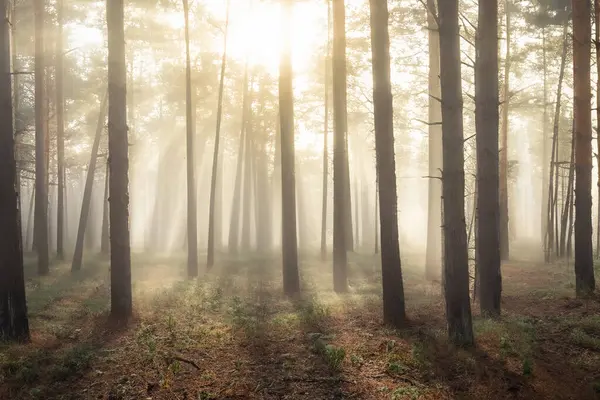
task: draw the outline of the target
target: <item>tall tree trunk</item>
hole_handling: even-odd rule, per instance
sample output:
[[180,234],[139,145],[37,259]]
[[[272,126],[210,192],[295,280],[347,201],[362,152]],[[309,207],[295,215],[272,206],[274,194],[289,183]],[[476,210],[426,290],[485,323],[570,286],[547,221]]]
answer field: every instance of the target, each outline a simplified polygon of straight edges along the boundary
[[327,253],[327,214],[328,192],[328,184],[329,154],[328,144],[329,122],[329,109],[330,65],[330,51],[331,41],[330,37],[331,25],[331,4],[330,0],[326,0],[327,6],[327,53],[325,57],[325,78],[324,101],[324,122],[323,145],[323,161],[322,198],[321,231],[321,259],[326,261]]
[[1,122],[0,127],[0,211],[0,265],[0,336],[4,339],[23,341],[29,340],[29,327],[27,313],[23,264],[22,236],[16,178],[17,174],[17,168],[15,154],[15,143],[13,127],[13,109],[11,65],[9,10],[9,0],[0,0],[0,118]]
[[109,232],[109,203],[108,205],[109,197],[109,168],[108,161],[107,159],[105,178],[105,187],[103,197],[103,213],[101,233],[101,242],[100,253],[103,255],[109,255],[109,239],[110,241]]
[[[597,145],[597,152],[596,156],[597,164],[597,184],[598,204],[597,219],[596,224],[597,224],[596,247],[596,258],[600,258],[600,79],[596,79],[596,109],[597,127],[596,131]],[[596,51],[596,60],[597,76],[600,76],[600,0],[594,0],[595,43]]]
[[398,232],[396,178],[394,149],[393,118],[393,100],[391,87],[389,41],[387,0],[370,0],[370,16],[373,82],[373,92],[377,179],[379,183],[380,199],[380,217],[382,244],[381,253],[383,296],[383,306],[384,322],[398,328],[406,323],[406,318]]
[[88,219],[90,212],[92,197],[92,193],[98,155],[99,146],[101,135],[104,129],[104,125],[106,117],[106,107],[108,94],[104,94],[103,99],[100,106],[99,115],[96,131],[90,157],[90,161],[87,172],[84,190],[78,229],[74,253],[71,268],[72,271],[77,271],[81,269],[83,257],[84,241],[85,234],[88,227]]
[[[226,68],[227,52],[227,41],[229,21],[230,5],[230,0],[227,0],[227,4],[226,19],[224,37],[224,48],[222,58],[220,76],[217,112],[217,119],[215,136],[213,160],[212,166],[209,211],[208,244],[207,255],[207,268],[211,268],[214,264],[215,240],[215,236],[221,234],[215,228],[215,205],[217,186],[218,183],[217,174],[219,174],[219,156],[220,134],[222,114],[222,109],[224,85],[224,80]],[[219,237],[218,241],[220,244],[221,240]]]
[[379,191],[378,187],[379,185],[377,180],[376,184],[375,197],[375,235],[374,254],[378,254],[379,252],[379,198]]
[[509,121],[510,81],[510,76],[511,38],[511,18],[510,8],[512,4],[509,0],[505,0],[506,27],[506,49],[504,67],[504,92],[502,108],[502,114],[500,158],[499,179],[500,179],[499,190],[500,214],[500,252],[502,260],[509,260],[509,224],[508,201],[508,143]]
[[35,176],[36,191],[35,206],[35,218],[34,231],[37,255],[38,255],[38,273],[43,276],[49,272],[48,218],[47,166],[45,149],[47,132],[45,128],[44,117],[45,119],[44,108],[45,94],[44,73],[45,69],[43,35],[44,37],[44,24],[45,4],[45,0],[35,0],[34,4],[35,24],[35,138]]
[[477,204],[477,233],[476,258],[480,287],[479,300],[482,314],[495,317],[500,315],[501,290],[500,227],[498,141],[499,119],[498,106],[499,102],[498,83],[498,0],[480,0],[476,45],[475,79],[477,178],[478,195],[475,200]]
[[334,205],[333,269],[334,291],[339,292],[346,292],[348,288],[347,279],[347,250],[351,242],[348,238],[347,230],[352,230],[352,226],[347,226],[348,219],[347,217],[349,202],[346,186],[349,184],[346,173],[347,163],[347,139],[346,98],[347,94],[346,77],[346,64],[345,13],[345,0],[333,0],[333,100],[334,122],[334,164],[333,168],[334,178]]
[[30,248],[33,252],[33,237],[36,233],[31,232],[32,227],[34,218],[34,214],[33,212],[34,208],[35,190],[35,184],[32,188],[30,196],[30,201],[26,227],[25,242],[25,251],[28,251]]
[[575,138],[572,134],[569,168],[569,172],[567,180],[567,186],[564,205],[562,210],[560,240],[559,252],[561,257],[565,257],[567,254],[566,244],[567,238],[567,233],[570,227],[569,228],[568,220],[573,199],[574,171],[575,154],[574,152]]
[[240,239],[239,224],[241,205],[242,178],[244,154],[245,148],[246,122],[248,111],[248,61],[246,60],[244,71],[244,78],[243,82],[244,88],[242,104],[242,121],[239,139],[235,181],[230,222],[228,242],[228,246],[230,254],[237,254]]
[[255,172],[257,181],[255,189],[258,212],[258,216],[256,224],[257,230],[257,249],[262,252],[266,252],[271,250],[272,240],[272,200],[269,191],[268,162],[268,157],[266,153],[266,148],[268,144],[268,138],[266,130],[265,104],[266,100],[265,78],[263,77],[261,81],[260,94],[260,115],[262,116],[261,135],[261,140],[257,141],[255,162],[256,164]]
[[542,132],[542,190],[540,199],[542,204],[541,211],[541,235],[542,247],[545,248],[545,240],[548,228],[547,223],[548,205],[544,200],[549,186],[548,141],[548,112],[547,67],[546,34],[546,30],[542,26],[542,53],[543,75],[543,109]]
[[429,89],[428,111],[429,115],[428,137],[429,151],[428,210],[426,258],[425,271],[427,279],[438,279],[441,273],[441,212],[442,190],[442,146],[440,89],[439,32],[436,20],[436,0],[427,0],[428,16],[429,64],[429,75],[428,79]]
[[58,0],[56,5],[57,9],[57,19],[58,29],[56,41],[56,68],[55,72],[56,92],[57,148],[57,178],[58,182],[57,193],[57,258],[61,260],[64,259],[64,109],[63,76],[64,70],[63,63],[64,59],[63,52],[63,0]]
[[550,166],[548,190],[547,210],[548,210],[545,246],[545,263],[551,262],[551,256],[555,249],[555,215],[556,191],[555,184],[557,173],[556,169],[556,164],[558,160],[558,141],[560,114],[561,105],[562,85],[564,77],[564,73],[566,66],[566,58],[568,46],[568,19],[566,19],[563,28],[563,44],[558,82],[554,116]]
[[592,163],[592,128],[590,108],[591,100],[590,71],[591,45],[591,30],[589,1],[583,0],[572,0],[573,20],[573,62],[574,104],[575,164],[575,260],[576,292],[578,296],[585,296],[595,291],[595,284],[592,241],[592,208],[591,185]]
[[300,292],[296,222],[295,165],[293,76],[291,57],[291,26],[293,10],[293,0],[285,0],[282,9],[282,20],[284,29],[283,36],[283,51],[281,57],[279,71],[279,100],[281,155],[281,187],[282,237],[283,286],[284,294],[291,295]]
[[463,104],[462,93],[459,26],[458,21],[458,0],[446,0],[439,2],[440,56],[440,73],[442,104],[443,178],[444,271],[444,287],[449,338],[455,343],[471,346],[474,342],[469,294],[469,271],[465,221],[464,198],[465,177],[464,172]]
[[187,161],[186,165],[187,177],[187,255],[187,271],[188,277],[192,278],[198,276],[197,212],[196,195],[194,137],[195,139],[195,125],[192,105],[191,68],[189,38],[189,7],[188,0],[183,0],[185,27],[186,69],[186,149]]
[[253,147],[253,134],[252,107],[253,99],[251,89],[253,86],[253,77],[251,77],[249,86],[250,88],[247,99],[248,103],[246,118],[246,125],[244,161],[243,189],[242,204],[243,211],[242,215],[241,248],[243,252],[248,252],[251,247],[251,216],[252,194],[253,181],[252,160],[254,156],[252,151]]
[[111,265],[110,271],[111,277],[111,315],[116,318],[123,319],[130,317],[132,313],[131,264],[130,254],[128,173],[129,169],[126,100],[126,72],[123,0],[107,0],[108,62],[108,135],[109,167],[110,171],[109,182],[110,219],[109,224],[110,233]]

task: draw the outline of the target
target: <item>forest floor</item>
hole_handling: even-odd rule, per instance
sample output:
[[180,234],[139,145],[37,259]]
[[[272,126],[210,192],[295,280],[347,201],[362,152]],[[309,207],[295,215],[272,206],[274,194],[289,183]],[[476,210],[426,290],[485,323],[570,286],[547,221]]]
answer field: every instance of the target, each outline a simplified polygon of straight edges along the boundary
[[134,256],[134,286],[135,318],[126,326],[115,326],[107,319],[109,302],[108,262],[94,259],[88,260],[81,271],[72,275],[67,264],[55,264],[49,277],[37,278],[30,262],[27,283],[32,341],[24,345],[0,345],[0,399],[329,399],[600,399],[600,300],[575,300],[572,267],[529,262],[507,263],[503,268],[503,316],[498,322],[479,318],[477,305],[473,305],[476,349],[459,349],[447,344],[443,301],[438,284],[426,282],[421,274],[405,267],[404,278],[410,324],[404,330],[392,330],[382,325],[379,263],[375,256],[350,256],[350,293],[340,296],[332,291],[331,265],[308,257],[301,262],[303,298],[289,301],[282,294],[279,258],[225,259],[195,282],[183,279],[185,259]]

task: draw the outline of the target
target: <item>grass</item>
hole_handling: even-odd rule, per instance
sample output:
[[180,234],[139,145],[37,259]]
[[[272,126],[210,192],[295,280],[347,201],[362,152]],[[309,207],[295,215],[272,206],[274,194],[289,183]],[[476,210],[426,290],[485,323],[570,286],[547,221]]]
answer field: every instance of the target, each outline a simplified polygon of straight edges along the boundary
[[25,345],[0,344],[0,398],[38,399],[137,398],[170,399],[264,398],[323,399],[352,397],[368,399],[399,399],[500,398],[516,392],[523,398],[551,398],[556,395],[575,395],[583,399],[600,391],[596,372],[600,367],[600,305],[595,300],[575,301],[553,286],[563,288],[570,282],[561,268],[548,275],[547,266],[504,266],[505,301],[502,317],[495,321],[474,316],[477,349],[455,349],[446,339],[443,300],[438,286],[424,281],[418,271],[408,268],[404,275],[410,324],[403,330],[390,329],[381,323],[381,278],[377,259],[364,255],[350,257],[350,292],[341,296],[332,292],[330,265],[306,256],[301,262],[303,296],[289,300],[281,294],[279,259],[256,257],[249,259],[223,257],[213,270],[196,280],[184,280],[185,262],[183,257],[168,258],[143,255],[133,257],[135,317],[127,326],[113,327],[107,319],[109,299],[107,262],[91,258],[77,274],[71,274],[68,264],[55,264],[49,277],[30,276],[27,286],[31,312],[32,342]]

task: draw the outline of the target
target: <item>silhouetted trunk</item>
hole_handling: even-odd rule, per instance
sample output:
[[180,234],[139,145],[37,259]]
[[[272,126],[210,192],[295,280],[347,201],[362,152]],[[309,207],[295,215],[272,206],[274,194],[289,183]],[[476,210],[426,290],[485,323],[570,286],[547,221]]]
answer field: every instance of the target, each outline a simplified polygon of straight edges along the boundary
[[561,219],[561,224],[559,253],[561,257],[565,257],[567,254],[566,244],[567,238],[567,234],[570,229],[568,222],[571,206],[572,201],[573,203],[574,168],[575,156],[574,150],[575,140],[575,135],[572,135],[569,168],[569,172],[567,182],[567,186]]
[[33,212],[34,208],[35,190],[35,184],[32,188],[29,206],[29,210],[27,216],[27,221],[25,239],[25,251],[32,250],[33,252],[33,238],[35,234],[31,231],[33,223],[34,218],[34,214]]
[[244,88],[242,104],[242,121],[239,139],[235,181],[230,222],[228,245],[229,250],[231,254],[237,254],[240,236],[239,225],[241,206],[241,197],[243,164],[245,148],[246,122],[248,111],[248,61],[246,61],[244,69]]
[[186,237],[187,243],[187,274],[190,278],[198,276],[198,265],[197,214],[196,195],[194,137],[195,139],[195,125],[192,104],[191,67],[189,37],[189,7],[188,0],[183,0],[185,27],[186,69],[186,141],[187,201],[187,233]]
[[252,154],[253,138],[252,106],[253,100],[251,89],[253,86],[253,79],[251,76],[250,81],[247,101],[246,128],[245,141],[243,186],[242,207],[243,208],[242,215],[241,248],[242,252],[249,252],[251,245],[251,214],[253,177],[252,164],[252,158],[255,156]]
[[347,163],[346,94],[346,54],[345,49],[346,45],[345,32],[345,7],[344,0],[333,0],[333,101],[334,123],[334,144],[333,179],[334,183],[333,220],[334,229],[333,240],[333,269],[334,291],[339,292],[346,292],[348,288],[347,279],[347,250],[351,242],[348,238],[347,230],[351,230],[353,226],[347,226],[347,217],[349,200],[345,197],[350,195],[345,188],[348,183],[346,171]]
[[480,0],[476,43],[475,86],[475,100],[477,171],[477,185],[479,193],[475,200],[477,205],[477,231],[476,260],[480,286],[479,298],[482,315],[500,316],[501,289],[500,226],[498,142],[499,125],[498,60],[498,0]]
[[328,181],[329,153],[328,144],[329,122],[329,114],[330,60],[330,50],[331,42],[330,38],[331,24],[331,4],[330,0],[326,0],[327,6],[327,46],[325,60],[325,73],[324,106],[324,121],[323,144],[323,164],[322,195],[321,233],[321,259],[326,261],[327,253],[327,214],[328,192]]
[[465,180],[464,173],[463,103],[461,82],[460,41],[458,19],[458,0],[447,0],[439,2],[440,56],[440,73],[442,104],[443,182],[444,269],[444,288],[446,304],[446,313],[449,337],[455,343],[471,346],[474,342],[469,294],[469,271],[465,224],[464,195]]
[[500,216],[500,252],[502,260],[509,260],[509,224],[508,201],[508,138],[510,87],[510,59],[511,55],[510,50],[511,43],[510,41],[511,29],[510,8],[512,4],[510,0],[506,0],[505,4],[506,22],[506,48],[504,68],[504,92],[502,108],[502,122],[501,137],[499,177],[500,181],[499,188]]
[[101,242],[100,253],[103,255],[109,255],[109,203],[108,205],[109,197],[109,172],[108,161],[107,159],[105,178],[105,187],[103,197],[103,215],[101,233]]
[[131,266],[130,254],[128,172],[129,168],[128,151],[128,140],[126,110],[126,74],[123,0],[107,0],[108,62],[108,135],[109,165],[110,172],[109,183],[110,219],[109,223],[110,235],[111,265],[110,269],[111,279],[111,315],[116,318],[128,318],[132,313]]
[[441,240],[442,230],[441,226],[442,176],[442,146],[440,89],[439,36],[439,32],[436,20],[436,0],[427,0],[428,16],[429,60],[429,94],[428,107],[429,119],[428,134],[429,154],[428,205],[427,242],[425,271],[427,279],[438,279],[441,273]]
[[548,192],[547,209],[548,209],[545,252],[545,263],[551,262],[551,254],[556,250],[555,241],[555,215],[556,191],[556,186],[555,181],[558,174],[556,170],[556,163],[558,160],[558,141],[560,114],[561,104],[562,86],[566,64],[566,58],[568,46],[568,19],[566,19],[563,28],[563,44],[558,82],[554,116],[550,166]]
[[291,295],[300,292],[296,223],[295,168],[294,119],[293,76],[291,57],[291,27],[293,8],[293,0],[285,0],[282,7],[283,37],[283,44],[279,70],[279,102],[281,146],[281,184],[282,238],[283,284],[284,294]]
[[[596,156],[598,168],[597,169],[597,182],[598,204],[597,219],[596,223],[597,227],[596,232],[596,258],[600,258],[600,79],[596,79],[596,109],[597,127],[596,131],[597,147],[597,152]],[[600,0],[594,0],[594,12],[595,34],[596,62],[597,76],[600,76]]]
[[266,128],[265,111],[266,91],[264,87],[264,78],[261,82],[260,97],[260,114],[262,117],[261,140],[256,143],[255,152],[256,150],[255,159],[256,166],[255,170],[256,178],[256,185],[255,189],[257,206],[257,219],[256,226],[257,236],[256,240],[257,244],[257,249],[262,252],[266,252],[271,249],[272,241],[272,201],[269,189],[268,164],[268,157],[266,153],[266,149],[268,142]]
[[83,257],[84,243],[85,232],[88,227],[88,219],[90,212],[92,197],[92,193],[98,155],[98,151],[101,135],[104,129],[104,125],[106,117],[107,94],[104,94],[100,107],[99,116],[94,140],[91,151],[90,160],[87,171],[82,203],[78,229],[74,253],[71,268],[72,271],[77,271],[81,269]]
[[1,122],[0,127],[0,238],[0,304],[0,335],[3,339],[25,341],[29,339],[29,330],[26,301],[23,262],[22,236],[16,178],[17,171],[13,125],[13,106],[11,73],[10,28],[8,16],[9,8],[9,0],[0,0],[0,118]]
[[44,111],[45,93],[44,73],[45,69],[43,35],[44,37],[44,28],[45,0],[34,0],[35,28],[35,142],[35,182],[36,188],[35,209],[34,238],[38,259],[38,273],[43,276],[49,272],[48,217],[47,165],[46,158],[46,138],[47,134],[44,121],[45,115]]
[[359,181],[355,173],[353,183],[354,188],[353,192],[354,198],[353,204],[354,212],[354,218],[353,218],[355,250],[360,249],[362,244],[361,240],[361,236],[362,222],[360,219],[359,212],[360,208],[359,207]]
[[406,323],[406,319],[398,231],[394,136],[393,129],[393,103],[390,73],[390,63],[387,0],[370,0],[370,16],[373,82],[374,122],[375,128],[376,167],[380,198],[380,217],[382,244],[381,253],[383,296],[383,312],[384,322],[398,328]]
[[57,194],[57,258],[61,260],[64,259],[64,109],[63,76],[64,70],[63,63],[64,59],[63,52],[63,0],[58,0],[56,5],[58,29],[56,43],[56,68],[55,72],[56,92],[56,117],[57,129],[56,133],[57,137],[57,179],[58,181]]
[[542,191],[540,199],[542,204],[541,211],[541,231],[542,247],[545,248],[545,240],[547,233],[548,225],[547,227],[548,204],[544,200],[547,193],[549,184],[548,133],[548,101],[547,78],[547,61],[546,38],[546,31],[544,27],[542,27],[542,53],[543,75],[543,110],[542,133]]
[[591,100],[590,71],[591,43],[591,30],[589,1],[583,0],[572,0],[573,16],[573,71],[575,155],[575,258],[576,292],[578,296],[584,296],[594,292],[595,288],[592,241],[592,206],[591,185],[592,163],[592,128],[590,108]]
[[[218,183],[217,174],[219,174],[219,154],[220,134],[222,114],[222,109],[224,85],[224,78],[226,69],[227,51],[227,41],[229,20],[230,4],[230,0],[227,0],[227,12],[224,36],[224,49],[222,57],[218,97],[216,130],[215,135],[213,159],[212,167],[210,196],[209,205],[208,249],[207,250],[207,268],[211,268],[214,264],[215,240],[215,236],[220,235],[220,230],[215,229],[216,216],[215,215],[215,205],[217,186]],[[219,237],[219,244],[221,240]]]

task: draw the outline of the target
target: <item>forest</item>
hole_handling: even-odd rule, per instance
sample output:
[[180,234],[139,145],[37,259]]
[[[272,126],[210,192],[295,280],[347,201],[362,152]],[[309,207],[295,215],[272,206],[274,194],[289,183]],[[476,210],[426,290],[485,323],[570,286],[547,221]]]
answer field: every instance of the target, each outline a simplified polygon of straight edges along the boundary
[[600,0],[0,0],[0,399],[149,399],[557,399],[600,400],[600,297],[595,277],[600,273]]

